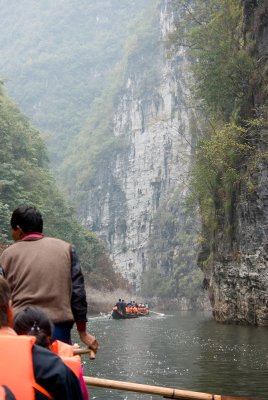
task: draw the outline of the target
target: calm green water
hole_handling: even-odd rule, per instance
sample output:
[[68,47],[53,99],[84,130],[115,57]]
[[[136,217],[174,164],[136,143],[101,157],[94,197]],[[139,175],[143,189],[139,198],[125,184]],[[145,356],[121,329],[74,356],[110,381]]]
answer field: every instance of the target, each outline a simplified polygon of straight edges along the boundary
[[[162,386],[210,393],[250,397],[268,400],[268,328],[262,328],[224,325],[216,324],[208,313],[181,312],[176,314],[160,316],[151,313],[151,316],[132,320],[115,320],[104,317],[95,317],[89,318],[88,326],[90,331],[96,335],[100,343],[100,347],[95,361],[91,361],[84,355],[84,374],[96,377]],[[90,400],[117,399],[123,399],[127,400],[142,399],[146,400],[163,398],[157,396],[89,387]]]

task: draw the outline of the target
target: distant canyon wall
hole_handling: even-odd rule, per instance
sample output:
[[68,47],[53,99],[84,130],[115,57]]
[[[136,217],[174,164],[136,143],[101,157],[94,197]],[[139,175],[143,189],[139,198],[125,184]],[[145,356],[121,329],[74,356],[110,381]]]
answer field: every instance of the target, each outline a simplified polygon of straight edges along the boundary
[[153,228],[155,214],[175,195],[183,201],[188,191],[187,185],[191,158],[191,145],[192,139],[191,126],[194,116],[192,109],[189,105],[189,91],[190,77],[188,63],[183,50],[167,59],[164,43],[173,27],[175,17],[171,1],[163,1],[159,11],[159,53],[157,57],[157,64],[158,78],[152,91],[141,94],[143,74],[130,72],[125,81],[124,88],[121,92],[117,107],[114,113],[114,135],[121,141],[127,144],[126,149],[115,157],[108,170],[98,169],[95,186],[90,188],[88,195],[86,225],[97,233],[106,243],[110,254],[117,268],[131,283],[134,289],[139,289],[142,275],[147,269],[149,265],[149,242]]

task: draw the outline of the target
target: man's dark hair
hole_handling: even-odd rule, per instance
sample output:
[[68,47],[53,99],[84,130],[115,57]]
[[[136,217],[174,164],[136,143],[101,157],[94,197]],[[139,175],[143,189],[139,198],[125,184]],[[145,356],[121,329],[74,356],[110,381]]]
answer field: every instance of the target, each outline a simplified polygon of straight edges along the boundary
[[5,326],[7,326],[9,322],[8,319],[8,308],[9,302],[11,298],[11,291],[9,286],[6,280],[1,276],[0,277],[0,327]]
[[30,233],[37,232],[42,233],[43,229],[43,221],[41,213],[34,207],[33,206],[25,205],[20,205],[20,206],[16,208],[13,212],[10,223],[12,228],[15,229],[19,226],[23,232],[26,233]]

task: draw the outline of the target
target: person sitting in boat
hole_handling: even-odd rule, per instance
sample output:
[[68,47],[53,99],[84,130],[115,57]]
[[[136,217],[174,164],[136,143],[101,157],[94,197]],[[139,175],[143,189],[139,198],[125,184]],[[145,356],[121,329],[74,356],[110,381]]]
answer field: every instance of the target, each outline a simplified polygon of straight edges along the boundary
[[121,305],[121,309],[123,314],[125,315],[126,313],[126,303],[124,299],[123,298]]
[[81,389],[83,394],[84,400],[89,400],[87,389],[84,380],[80,356],[74,356],[74,347],[58,340],[52,342],[53,330],[53,324],[43,310],[38,307],[29,306],[15,315],[14,320],[14,329],[18,335],[31,335],[36,337],[36,344],[52,351],[60,356],[65,364],[76,374],[80,381]]
[[115,305],[113,308],[114,311],[118,311],[120,313],[124,315],[126,314],[126,303],[123,299],[119,299],[119,300]]
[[6,280],[0,275],[0,349],[1,359],[0,370],[1,384],[7,386],[13,393],[17,400],[42,400],[46,399],[63,400],[83,400],[83,397],[80,385],[79,380],[75,375],[63,362],[60,357],[50,351],[35,344],[35,338],[31,336],[18,336],[12,328],[13,320],[13,313],[11,303],[11,290]]
[[120,298],[116,304],[116,307],[119,309],[121,309],[121,305],[122,301]]
[[143,312],[143,308],[141,304],[138,304],[137,311],[138,313],[142,313]]

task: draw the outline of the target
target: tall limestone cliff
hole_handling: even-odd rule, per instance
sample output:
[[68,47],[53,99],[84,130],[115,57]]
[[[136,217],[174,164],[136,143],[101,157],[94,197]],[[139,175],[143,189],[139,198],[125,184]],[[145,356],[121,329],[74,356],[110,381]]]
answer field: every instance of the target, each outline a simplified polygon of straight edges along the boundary
[[[168,59],[164,43],[169,32],[173,29],[174,19],[178,17],[174,14],[172,1],[162,1],[159,7],[156,21],[157,31],[155,42],[150,44],[151,49],[146,52],[130,57],[124,84],[119,96],[113,119],[113,134],[126,146],[111,160],[109,168],[99,166],[94,183],[90,188],[87,199],[85,224],[107,243],[110,254],[116,266],[131,283],[134,289],[140,289],[142,274],[152,266],[161,270],[163,275],[171,274],[181,251],[178,236],[183,230],[183,225],[188,224],[187,230],[196,232],[198,224],[198,217],[190,223],[185,216],[183,208],[188,189],[187,185],[190,165],[193,139],[191,132],[192,125],[195,118],[189,103],[190,74],[187,60],[182,50]],[[195,263],[196,255],[193,251],[191,264]],[[166,220],[161,227],[161,218]],[[188,246],[193,249],[192,241]]]
[[[261,128],[259,134],[254,138],[257,144],[258,162],[254,170],[250,170],[249,177],[246,181],[242,179],[240,185],[236,189],[233,203],[232,232],[227,234],[223,230],[217,233],[215,257],[213,265],[210,269],[206,270],[206,277],[214,315],[217,321],[231,323],[242,323],[256,325],[268,325],[268,191],[267,187],[268,181],[268,166],[266,158],[268,134],[267,128]],[[268,10],[267,1],[242,1],[244,14],[244,32],[246,45],[256,61],[255,75],[252,87],[252,97],[248,99],[242,112],[244,118],[248,118],[255,114],[263,113],[262,108],[267,100],[267,78]],[[199,256],[200,263],[209,257],[205,247]],[[241,168],[241,177],[250,168],[246,162]]]

